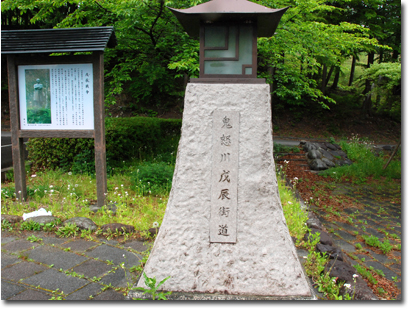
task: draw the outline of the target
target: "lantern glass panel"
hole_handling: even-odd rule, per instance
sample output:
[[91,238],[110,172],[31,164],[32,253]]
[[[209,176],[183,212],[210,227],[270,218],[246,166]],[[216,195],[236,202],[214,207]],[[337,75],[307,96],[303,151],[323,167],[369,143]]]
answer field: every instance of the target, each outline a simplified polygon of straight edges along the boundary
[[209,27],[205,27],[205,47],[208,48],[216,47],[217,48],[224,48],[226,44],[226,37],[228,34],[228,30],[226,26],[213,26]]
[[[205,50],[204,70],[204,74],[226,74],[243,75],[243,65],[252,66],[253,42],[253,30],[252,25],[240,25],[238,33],[237,32],[237,26],[229,26],[229,43],[228,50]],[[238,58],[222,59],[236,56],[236,47],[235,45],[237,33],[239,35]],[[252,74],[252,68],[244,68],[244,72],[247,76]],[[221,58],[219,59],[206,60],[206,58],[211,58]],[[234,55],[232,52],[234,49]]]

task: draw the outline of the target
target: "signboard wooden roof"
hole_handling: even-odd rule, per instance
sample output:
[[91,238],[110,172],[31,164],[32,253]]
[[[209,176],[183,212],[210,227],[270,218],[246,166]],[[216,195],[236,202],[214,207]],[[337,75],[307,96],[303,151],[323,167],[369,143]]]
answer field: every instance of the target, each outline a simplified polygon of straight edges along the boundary
[[103,51],[107,47],[114,47],[116,44],[116,39],[113,27],[84,27],[80,28],[46,29],[22,30],[1,30],[1,54],[16,54],[39,53],[78,52]]
[[200,22],[236,21],[244,21],[248,20],[257,21],[258,28],[257,33],[257,37],[269,37],[273,36],[275,31],[282,16],[289,7],[280,9],[273,9],[245,0],[214,0],[186,9],[177,9],[169,8],[177,18],[187,33],[193,37],[199,37],[200,26]]

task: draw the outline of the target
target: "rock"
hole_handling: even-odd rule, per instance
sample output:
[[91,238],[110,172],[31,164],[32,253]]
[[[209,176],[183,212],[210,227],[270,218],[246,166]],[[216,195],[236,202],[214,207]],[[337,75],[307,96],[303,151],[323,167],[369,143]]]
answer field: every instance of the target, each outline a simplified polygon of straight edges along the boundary
[[322,155],[322,157],[324,157],[331,161],[333,161],[335,159],[333,155],[329,152],[328,151],[321,148],[320,151]]
[[101,226],[101,230],[105,232],[108,232],[109,229],[112,232],[116,232],[118,229],[118,232],[123,233],[130,233],[135,231],[135,230],[134,226],[122,224],[120,223],[111,223]]
[[310,233],[308,233],[304,236],[304,240],[308,240],[310,234],[314,234],[319,233],[320,235],[320,243],[326,245],[332,246],[333,244],[332,240],[329,234],[323,231],[318,229],[312,228]]
[[158,234],[159,230],[159,228],[151,228],[148,230],[149,236],[154,236]]
[[336,165],[335,163],[324,157],[321,159],[328,167],[335,167]]
[[300,143],[301,146],[305,145],[307,142],[306,140],[301,140]]
[[[111,210],[114,215],[116,214],[116,212],[117,208],[116,203],[110,203],[104,206],[107,210]],[[89,206],[91,212],[92,210],[94,213],[98,211],[103,207],[101,206],[96,205],[98,204],[94,204]]]
[[79,228],[82,230],[89,230],[94,231],[97,229],[97,225],[90,219],[85,217],[74,217],[64,221],[64,225],[66,225],[69,223],[74,224]]
[[59,218],[52,216],[39,216],[35,217],[31,217],[26,220],[27,221],[33,221],[41,224],[45,224],[56,221]]
[[306,142],[303,147],[304,151],[308,152],[313,149],[316,150],[320,147],[316,145],[315,144],[310,142]]
[[1,214],[1,221],[2,223],[4,219],[5,220],[9,222],[10,223],[16,223],[21,221],[24,219],[20,216],[15,215]]
[[321,159],[322,157],[322,156],[321,152],[317,149],[312,149],[308,151],[307,156],[310,159]]
[[333,144],[328,142],[325,143],[326,148],[328,148],[328,149],[336,151],[337,150],[342,148],[339,148]]
[[340,261],[344,261],[342,251],[338,248],[333,246],[325,245],[318,243],[316,247],[316,248],[318,252],[325,253],[329,255],[330,259],[336,259]]
[[347,156],[347,155],[344,151],[340,150],[328,150],[329,153],[335,157],[342,158],[346,158]]
[[356,284],[354,281],[353,275],[358,273],[355,268],[345,263],[338,260],[330,260],[325,267],[325,271],[330,271],[329,275],[332,277],[336,277],[340,280],[352,286],[349,288],[343,287],[341,291],[342,294],[348,293],[351,297],[355,292],[355,300],[378,300],[377,296],[373,293],[371,289],[367,286],[366,282],[362,279],[360,275],[356,279]]
[[346,158],[347,159],[335,159],[335,164],[338,166],[351,165],[353,162],[350,160]]
[[309,167],[313,170],[323,170],[328,169],[328,166],[320,159],[316,159],[312,160],[308,160]]
[[322,229],[322,225],[320,221],[316,216],[314,213],[310,212],[308,214],[309,218],[306,222],[307,226],[312,229],[312,228],[320,230]]
[[389,145],[386,145],[382,147],[384,150],[391,151],[393,147]]

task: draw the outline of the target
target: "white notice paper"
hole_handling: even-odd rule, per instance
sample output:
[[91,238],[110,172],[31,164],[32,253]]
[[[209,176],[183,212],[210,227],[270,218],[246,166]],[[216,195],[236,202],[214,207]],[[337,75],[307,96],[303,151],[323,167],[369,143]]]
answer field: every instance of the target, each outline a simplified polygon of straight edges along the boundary
[[21,130],[94,130],[93,87],[93,68],[91,63],[84,64],[33,65],[18,66],[19,99],[20,115],[20,122]]

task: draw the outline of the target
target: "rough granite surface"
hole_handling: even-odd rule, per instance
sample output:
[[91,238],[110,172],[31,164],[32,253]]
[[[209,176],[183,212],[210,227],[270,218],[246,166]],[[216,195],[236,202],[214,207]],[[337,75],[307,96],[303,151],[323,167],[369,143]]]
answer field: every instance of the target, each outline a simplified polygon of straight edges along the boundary
[[[187,84],[181,139],[179,145],[173,183],[164,219],[148,261],[144,270],[149,277],[155,276],[158,281],[170,276],[160,289],[169,291],[195,293],[212,293],[285,297],[292,296],[307,297],[312,296],[309,285],[297,256],[296,250],[287,228],[279,197],[273,157],[273,148],[269,86],[265,84]],[[209,243],[209,229],[211,201],[212,141],[212,113],[216,110],[240,111],[238,190],[237,228],[237,244]],[[142,277],[136,286],[145,287]]]

